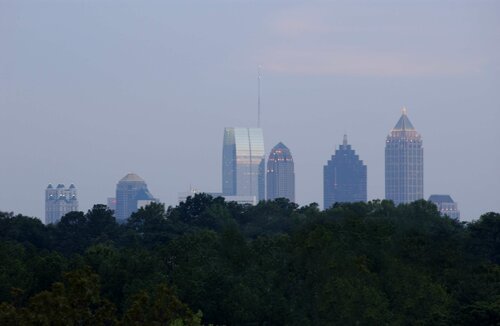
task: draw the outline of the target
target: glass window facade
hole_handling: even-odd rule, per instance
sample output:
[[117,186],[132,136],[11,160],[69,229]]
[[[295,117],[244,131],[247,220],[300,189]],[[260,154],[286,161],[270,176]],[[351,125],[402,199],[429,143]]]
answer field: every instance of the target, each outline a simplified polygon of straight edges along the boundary
[[359,158],[351,147],[347,142],[347,138],[345,135],[343,143],[324,167],[324,208],[327,209],[337,202],[367,202],[367,168]]
[[258,128],[225,128],[224,132],[223,149],[222,176],[222,185],[223,195],[230,196],[254,196],[260,200],[265,200],[265,153],[262,129]]
[[386,139],[385,156],[385,187],[386,199],[392,200],[396,205],[402,203],[408,203],[424,198],[423,183],[423,166],[423,149],[421,136],[417,132],[409,120],[405,110],[395,127]]
[[50,183],[45,192],[45,224],[54,224],[60,221],[61,217],[65,215],[70,212],[78,210],[78,204],[76,187],[72,184],[67,189],[63,184],[59,184],[55,189]]
[[271,150],[267,163],[267,199],[272,200],[279,198],[286,198],[295,203],[295,185],[294,162],[290,150],[281,142]]
[[132,173],[128,174],[118,182],[116,189],[116,208],[115,215],[118,221],[122,222],[129,218],[132,214],[140,208],[144,203],[157,202],[158,200],[154,198],[152,194],[150,193],[144,180],[135,174]]

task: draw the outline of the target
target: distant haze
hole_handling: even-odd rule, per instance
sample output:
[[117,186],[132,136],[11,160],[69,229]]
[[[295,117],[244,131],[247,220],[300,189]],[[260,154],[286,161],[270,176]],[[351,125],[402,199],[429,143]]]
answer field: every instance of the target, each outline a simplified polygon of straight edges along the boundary
[[474,219],[486,211],[500,211],[500,1],[154,1],[48,1],[0,0],[0,209],[44,218],[44,190],[48,183],[76,184],[82,211],[114,195],[116,184],[127,172],[135,172],[146,181],[152,194],[171,205],[176,204],[178,194],[191,186],[206,191],[220,191],[223,129],[227,126],[255,127],[257,120],[257,67],[262,64],[262,123],[267,154],[280,140],[292,151],[296,169],[297,203],[323,202],[322,168],[347,132],[350,143],[368,167],[368,199],[384,198],[384,140],[406,105],[411,122],[422,135],[424,147],[424,198],[432,194],[450,194],[458,203],[464,220]]

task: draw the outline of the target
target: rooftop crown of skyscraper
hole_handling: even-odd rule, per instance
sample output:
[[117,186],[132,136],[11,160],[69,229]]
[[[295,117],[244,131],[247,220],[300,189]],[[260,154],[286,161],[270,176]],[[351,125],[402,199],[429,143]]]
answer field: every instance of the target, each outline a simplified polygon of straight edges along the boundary
[[128,173],[127,175],[122,178],[119,182],[146,182],[143,179],[136,174],[134,173]]
[[407,108],[403,107],[401,116],[394,128],[391,131],[389,137],[396,137],[413,138],[420,139],[421,137],[409,119],[407,113]]
[[293,159],[290,151],[288,147],[286,146],[281,142],[280,142],[275,146],[274,146],[270,153],[269,158],[269,160],[290,161],[293,161]]

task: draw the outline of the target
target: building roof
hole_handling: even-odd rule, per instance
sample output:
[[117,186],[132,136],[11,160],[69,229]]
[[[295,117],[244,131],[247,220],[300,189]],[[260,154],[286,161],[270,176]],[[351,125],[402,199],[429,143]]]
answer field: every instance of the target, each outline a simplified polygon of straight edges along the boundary
[[269,158],[270,161],[273,160],[273,156],[276,159],[282,159],[288,161],[292,161],[293,159],[290,151],[288,147],[281,142],[280,142],[275,146],[273,147],[270,153]]
[[280,142],[275,146],[274,146],[273,150],[280,149],[285,150],[289,150],[287,146],[286,146],[281,142]]
[[393,129],[395,131],[402,131],[415,130],[414,126],[413,126],[408,117],[406,108],[403,108],[402,115],[396,125]]
[[454,202],[450,195],[444,195],[434,194],[430,196],[428,200],[435,203],[454,203]]
[[136,174],[132,173],[130,173],[128,174],[119,181],[121,182],[144,182],[144,180]]

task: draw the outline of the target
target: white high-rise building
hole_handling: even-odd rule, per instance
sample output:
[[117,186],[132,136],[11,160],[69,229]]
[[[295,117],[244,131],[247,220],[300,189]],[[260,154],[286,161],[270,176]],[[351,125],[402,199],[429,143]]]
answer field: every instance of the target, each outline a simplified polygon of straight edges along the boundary
[[70,212],[78,210],[78,204],[76,187],[72,184],[67,189],[63,184],[59,184],[55,189],[50,183],[45,191],[45,224],[54,224],[60,221],[61,217]]

